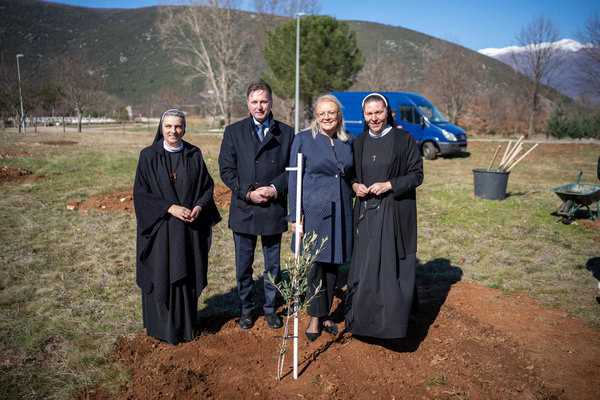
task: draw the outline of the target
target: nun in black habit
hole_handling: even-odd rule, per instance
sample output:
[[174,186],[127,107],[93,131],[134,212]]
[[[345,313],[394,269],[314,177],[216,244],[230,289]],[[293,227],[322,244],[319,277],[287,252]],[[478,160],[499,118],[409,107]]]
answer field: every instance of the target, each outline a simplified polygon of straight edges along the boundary
[[136,281],[142,292],[143,323],[148,335],[172,344],[193,339],[196,320],[198,299],[207,282],[208,255],[211,243],[212,226],[221,220],[213,199],[213,180],[209,174],[199,148],[182,140],[185,130],[186,121],[184,112],[173,109],[165,112],[161,117],[153,144],[141,151],[136,173],[133,194],[137,226]]
[[406,131],[395,127],[391,111],[386,98],[377,92],[364,97],[362,105],[365,122],[365,132],[353,142],[355,177],[352,187],[357,197],[354,208],[354,248],[348,280],[348,291],[346,301],[346,327],[354,335],[386,339],[406,337],[408,320],[415,291],[415,278],[417,239],[416,189],[423,181],[422,159],[416,142]]

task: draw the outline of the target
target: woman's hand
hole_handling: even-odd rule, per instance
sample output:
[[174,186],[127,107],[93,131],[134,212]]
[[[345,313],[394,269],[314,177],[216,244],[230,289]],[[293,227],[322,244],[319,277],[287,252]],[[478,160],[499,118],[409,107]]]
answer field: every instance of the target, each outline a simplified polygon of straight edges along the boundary
[[351,186],[356,195],[360,198],[367,196],[369,193],[369,188],[367,188],[365,184],[359,183],[355,183]]
[[185,207],[173,204],[169,207],[168,212],[168,213],[177,218],[185,222],[189,222],[193,221],[191,219],[192,211]]
[[202,209],[203,208],[199,206],[195,206],[192,210],[190,216],[190,223],[195,221],[199,215]]
[[[296,223],[293,223],[291,224],[292,228],[292,232],[295,233],[296,233]],[[299,224],[299,230],[300,230],[299,234],[302,235],[303,233],[303,224]]]
[[377,182],[371,185],[368,189],[369,192],[379,196],[391,190],[392,188],[391,182],[387,181],[385,182]]

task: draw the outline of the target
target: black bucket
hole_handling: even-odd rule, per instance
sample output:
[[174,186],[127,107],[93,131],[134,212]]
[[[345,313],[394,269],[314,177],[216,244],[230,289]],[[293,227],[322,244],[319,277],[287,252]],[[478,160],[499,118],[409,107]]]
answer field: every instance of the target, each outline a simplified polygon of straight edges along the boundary
[[509,172],[488,170],[484,169],[473,169],[474,179],[474,193],[476,197],[492,200],[501,200],[505,198],[506,194]]

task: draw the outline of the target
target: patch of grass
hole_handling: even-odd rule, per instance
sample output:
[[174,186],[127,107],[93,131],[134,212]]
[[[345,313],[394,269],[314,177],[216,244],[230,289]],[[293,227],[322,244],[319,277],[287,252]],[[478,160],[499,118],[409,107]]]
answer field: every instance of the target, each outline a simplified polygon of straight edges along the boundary
[[435,386],[443,386],[447,385],[448,381],[446,376],[444,374],[440,374],[438,375],[434,375],[430,377],[426,380],[426,386],[430,387]]
[[[142,330],[139,289],[135,286],[135,217],[129,213],[75,212],[66,210],[66,201],[131,188],[139,150],[153,141],[154,127],[132,131],[121,129],[93,128],[79,135],[71,130],[64,134],[51,130],[35,135],[18,136],[10,130],[3,134],[1,143],[12,143],[11,149],[29,152],[25,157],[3,159],[2,164],[30,169],[43,179],[2,183],[0,201],[0,329],[0,398],[44,399],[68,399],[84,386],[98,384],[114,389],[127,379],[127,373],[111,362],[110,355],[117,337]],[[418,191],[420,277],[427,282],[454,282],[462,278],[475,281],[510,292],[525,292],[551,306],[559,307],[581,317],[595,327],[600,326],[595,300],[596,282],[586,265],[589,259],[598,256],[596,239],[600,233],[581,224],[567,226],[559,224],[551,214],[561,203],[549,189],[574,180],[576,169],[584,170],[584,181],[592,180],[599,145],[553,147],[544,144],[512,172],[509,181],[510,197],[503,201],[489,201],[473,198],[471,169],[488,164],[496,143],[472,143],[470,158],[441,159],[425,163],[425,183]],[[227,210],[221,210],[224,220],[214,228],[212,249],[209,259],[209,284],[200,298],[200,312],[203,316],[238,313],[232,235],[227,226]],[[213,178],[220,183],[217,159],[220,143],[219,136],[192,133],[185,138],[201,147]],[[36,144],[48,140],[71,140],[79,143],[71,146],[51,146]],[[256,257],[255,276],[262,274],[263,264],[259,243]],[[290,235],[284,235],[283,258],[289,254]],[[444,380],[435,375],[429,384],[440,385]]]

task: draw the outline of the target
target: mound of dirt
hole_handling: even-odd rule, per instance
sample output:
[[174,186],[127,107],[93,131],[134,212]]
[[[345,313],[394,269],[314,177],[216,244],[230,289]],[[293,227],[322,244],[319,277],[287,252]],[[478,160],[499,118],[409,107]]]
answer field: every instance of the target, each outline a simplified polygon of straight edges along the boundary
[[[124,211],[131,212],[134,210],[133,201],[133,196],[132,191],[119,191],[90,197],[83,201],[69,201],[66,209],[73,210],[79,209],[82,213],[91,209],[112,212],[117,211]],[[222,184],[216,184],[214,190],[214,198],[218,207],[224,208],[228,208],[230,203],[230,190]]]
[[20,151],[3,149],[0,153],[0,159],[6,159],[24,157],[30,157],[32,154],[28,152],[24,151]]
[[[203,320],[201,335],[193,342],[170,346],[141,334],[120,338],[116,347],[115,358],[131,370],[131,382],[116,395],[120,399],[199,399],[282,399],[286,398],[329,399],[595,399],[600,382],[600,334],[563,312],[543,308],[526,296],[505,296],[500,291],[461,281],[442,293],[420,287],[421,305],[416,319],[411,322],[409,339],[382,341],[361,339],[347,334],[334,337],[324,334],[312,344],[301,333],[300,378],[295,382],[288,373],[281,382],[275,381],[276,351],[282,331],[269,330],[262,317],[249,332],[239,331],[234,319]],[[84,393],[85,398],[103,398],[105,394],[91,390]],[[308,321],[301,320],[301,332]],[[286,360],[291,365],[291,351]]]
[[14,167],[4,165],[0,167],[0,183],[3,182],[20,180],[28,178],[33,178],[32,174],[34,174],[30,170],[22,168]]
[[133,212],[133,199],[131,191],[120,191],[107,194],[99,195],[90,197],[84,201],[80,202],[74,201],[67,202],[67,209],[72,210],[79,209],[82,213],[92,209],[112,212],[117,211]]
[[593,229],[600,229],[600,218],[599,218],[595,220],[588,219],[590,220],[582,220],[580,221],[583,225]]

